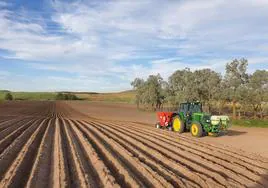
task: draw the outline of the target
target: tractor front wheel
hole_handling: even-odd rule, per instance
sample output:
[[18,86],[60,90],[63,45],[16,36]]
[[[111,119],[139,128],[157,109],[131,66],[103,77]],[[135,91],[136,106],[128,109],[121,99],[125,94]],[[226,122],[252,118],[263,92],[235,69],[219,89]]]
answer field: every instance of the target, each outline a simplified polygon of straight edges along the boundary
[[191,125],[190,131],[191,131],[192,136],[197,137],[201,137],[203,134],[203,130],[201,124],[198,122],[193,122]]
[[172,120],[172,125],[173,131],[181,133],[183,133],[185,129],[185,126],[181,119],[180,120],[179,116],[174,116]]

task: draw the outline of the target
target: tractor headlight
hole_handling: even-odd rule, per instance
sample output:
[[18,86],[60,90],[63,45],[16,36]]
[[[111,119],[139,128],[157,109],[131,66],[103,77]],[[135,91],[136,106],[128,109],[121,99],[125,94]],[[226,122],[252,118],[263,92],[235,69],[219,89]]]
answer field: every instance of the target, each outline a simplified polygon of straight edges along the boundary
[[208,123],[211,121],[208,119],[205,121]]

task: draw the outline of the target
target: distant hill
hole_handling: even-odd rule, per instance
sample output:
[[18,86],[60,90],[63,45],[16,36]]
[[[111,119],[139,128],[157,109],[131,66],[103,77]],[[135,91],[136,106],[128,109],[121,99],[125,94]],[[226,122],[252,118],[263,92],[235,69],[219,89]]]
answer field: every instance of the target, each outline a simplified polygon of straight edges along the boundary
[[58,93],[65,93],[78,94],[99,94],[101,93],[93,92],[79,92],[65,91],[58,91]]
[[103,93],[93,92],[72,92],[68,91],[54,92],[14,92],[6,90],[0,90],[0,100],[4,100],[5,94],[5,93],[10,92],[15,100],[55,100],[56,98],[57,93],[69,93],[74,94],[79,98],[83,100],[92,101],[115,102],[133,103],[135,99],[135,94],[136,94],[134,90],[130,90],[118,92]]
[[8,90],[0,90],[0,92],[6,93],[11,91]]
[[76,92],[77,97],[84,100],[93,101],[97,101],[114,102],[118,102],[133,103],[135,99],[135,96],[136,94],[134,90],[130,90],[126,91],[118,92],[104,93],[86,92]]

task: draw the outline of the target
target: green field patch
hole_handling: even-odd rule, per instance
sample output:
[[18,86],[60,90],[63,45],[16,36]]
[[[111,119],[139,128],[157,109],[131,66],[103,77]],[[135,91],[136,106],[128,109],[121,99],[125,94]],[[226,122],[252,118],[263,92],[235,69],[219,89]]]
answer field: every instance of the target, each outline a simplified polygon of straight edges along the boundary
[[268,120],[261,120],[255,119],[252,119],[248,120],[232,120],[232,125],[235,126],[251,127],[257,127],[268,128]]

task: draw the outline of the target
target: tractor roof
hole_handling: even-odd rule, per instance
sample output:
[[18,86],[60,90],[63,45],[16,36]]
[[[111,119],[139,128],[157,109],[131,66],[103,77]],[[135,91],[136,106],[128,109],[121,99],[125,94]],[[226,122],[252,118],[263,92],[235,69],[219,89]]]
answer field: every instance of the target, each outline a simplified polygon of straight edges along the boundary
[[180,104],[201,104],[201,102],[197,101],[199,102],[184,102]]

